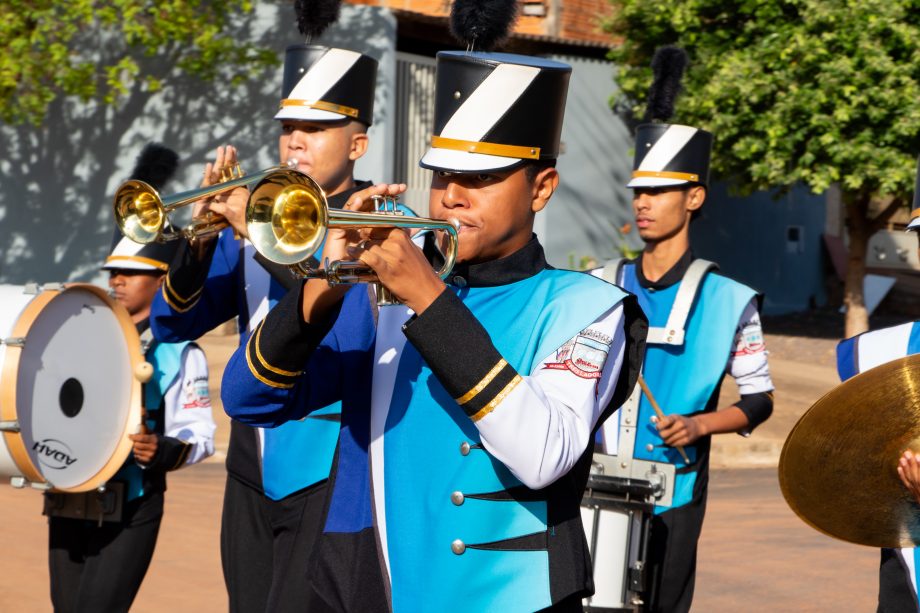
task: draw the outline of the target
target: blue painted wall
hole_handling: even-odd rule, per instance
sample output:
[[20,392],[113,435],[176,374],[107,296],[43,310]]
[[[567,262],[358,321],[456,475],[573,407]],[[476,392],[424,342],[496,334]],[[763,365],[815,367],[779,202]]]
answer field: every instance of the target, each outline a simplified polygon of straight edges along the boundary
[[804,188],[798,188],[775,200],[769,193],[759,193],[746,197],[732,197],[723,184],[717,184],[712,189],[703,208],[703,215],[691,225],[691,239],[696,256],[717,262],[724,273],[765,293],[764,314],[778,314],[806,310],[811,304],[822,305],[826,302],[824,284],[826,255],[822,243],[826,203],[824,195],[816,195]]

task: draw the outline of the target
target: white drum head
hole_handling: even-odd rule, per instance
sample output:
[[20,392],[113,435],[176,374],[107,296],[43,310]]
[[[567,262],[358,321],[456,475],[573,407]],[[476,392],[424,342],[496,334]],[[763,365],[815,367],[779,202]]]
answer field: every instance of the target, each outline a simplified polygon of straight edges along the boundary
[[[15,372],[15,407],[22,441],[32,463],[51,486],[61,491],[84,491],[99,486],[114,474],[125,460],[132,445],[126,435],[135,432],[140,421],[139,386],[134,377],[134,367],[140,360],[139,341],[126,311],[113,303],[100,289],[89,286],[75,286],[54,295],[40,310],[28,329]],[[2,383],[5,388],[10,383],[7,369]]]

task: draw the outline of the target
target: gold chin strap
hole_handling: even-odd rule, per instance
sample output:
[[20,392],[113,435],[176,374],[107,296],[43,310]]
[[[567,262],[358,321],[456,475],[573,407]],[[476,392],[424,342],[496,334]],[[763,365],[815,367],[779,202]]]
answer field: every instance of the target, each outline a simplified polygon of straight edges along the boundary
[[632,178],[660,178],[680,180],[691,182],[699,182],[699,175],[697,174],[676,172],[660,171],[647,171],[637,170],[632,172]]
[[432,135],[431,140],[431,147],[436,148],[447,149],[503,157],[535,160],[540,158],[540,148],[483,142],[461,140]]
[[318,101],[312,101],[297,99],[283,99],[280,104],[281,108],[289,106],[298,106],[312,108],[336,113],[350,117],[357,118],[359,114],[358,109],[320,100]]

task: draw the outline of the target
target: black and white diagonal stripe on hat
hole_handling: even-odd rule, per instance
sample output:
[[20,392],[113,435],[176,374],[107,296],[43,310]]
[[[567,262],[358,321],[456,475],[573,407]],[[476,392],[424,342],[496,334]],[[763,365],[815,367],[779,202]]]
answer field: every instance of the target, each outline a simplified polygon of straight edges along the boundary
[[640,125],[637,129],[634,168],[631,181],[626,186],[630,188],[674,186],[689,183],[708,185],[710,155],[713,138],[711,133],[694,127],[660,123]]
[[337,121],[349,118],[356,119],[370,125],[373,119],[373,106],[376,81],[377,61],[366,55],[350,50],[302,44],[289,46],[286,51],[281,107],[274,118],[280,120],[287,119],[311,121]]
[[435,129],[430,148],[420,161],[420,166],[430,169],[457,172],[478,172],[508,168],[525,160],[555,159],[558,154],[567,87],[571,69],[567,64],[541,58],[499,53],[439,52],[435,96]]

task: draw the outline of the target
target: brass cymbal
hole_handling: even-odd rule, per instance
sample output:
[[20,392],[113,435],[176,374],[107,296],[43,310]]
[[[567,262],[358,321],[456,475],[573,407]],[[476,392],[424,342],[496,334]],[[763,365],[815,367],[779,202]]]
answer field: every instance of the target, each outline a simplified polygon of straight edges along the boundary
[[912,547],[920,545],[920,508],[897,476],[897,464],[904,449],[920,452],[920,355],[913,355],[886,363],[853,377],[828,392],[805,413],[791,431],[784,445],[779,464],[780,486],[788,504],[799,517],[817,530],[844,541],[876,547]]

